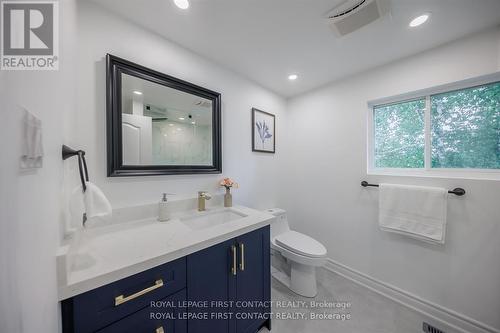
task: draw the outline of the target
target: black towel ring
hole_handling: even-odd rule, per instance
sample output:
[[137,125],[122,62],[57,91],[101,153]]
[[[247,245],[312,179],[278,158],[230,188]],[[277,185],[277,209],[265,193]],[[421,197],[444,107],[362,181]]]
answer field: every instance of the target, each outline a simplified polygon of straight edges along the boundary
[[89,180],[88,171],[86,162],[85,157],[85,151],[81,150],[75,150],[63,144],[62,149],[62,159],[65,160],[69,158],[74,156],[78,156],[78,161],[80,180],[81,180],[83,192],[85,192],[87,187],[86,186],[86,182],[90,181]]

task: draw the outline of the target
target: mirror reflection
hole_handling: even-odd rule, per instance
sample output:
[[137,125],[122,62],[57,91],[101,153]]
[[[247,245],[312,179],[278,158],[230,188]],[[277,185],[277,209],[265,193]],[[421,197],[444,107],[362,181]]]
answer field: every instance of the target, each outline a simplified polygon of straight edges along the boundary
[[130,75],[122,74],[121,80],[122,84],[122,143],[123,165],[213,165],[212,142],[212,101],[207,99]]

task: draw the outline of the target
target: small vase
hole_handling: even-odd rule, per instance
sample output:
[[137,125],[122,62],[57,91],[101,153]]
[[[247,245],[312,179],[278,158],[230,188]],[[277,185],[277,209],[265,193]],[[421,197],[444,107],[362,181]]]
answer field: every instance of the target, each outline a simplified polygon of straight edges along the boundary
[[226,188],[226,194],[224,196],[224,207],[232,207],[232,195],[230,191],[230,188]]

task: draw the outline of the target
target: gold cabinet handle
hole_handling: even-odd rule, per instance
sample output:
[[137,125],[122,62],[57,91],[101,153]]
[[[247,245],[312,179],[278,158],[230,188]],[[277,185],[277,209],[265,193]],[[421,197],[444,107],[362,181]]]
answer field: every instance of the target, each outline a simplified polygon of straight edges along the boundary
[[163,280],[161,279],[157,279],[159,280],[156,280],[154,285],[136,293],[126,297],[123,295],[117,296],[115,299],[115,306],[117,306],[144,295],[155,290],[164,286]]
[[240,256],[241,256],[240,260],[240,264],[239,266],[241,271],[244,271],[245,269],[245,247],[243,243],[240,243]]
[[231,248],[233,260],[231,271],[232,275],[234,275],[234,277],[237,273],[237,261],[236,246],[234,245],[232,245]]
[[156,333],[165,333],[164,328],[162,327],[160,327],[156,329]]

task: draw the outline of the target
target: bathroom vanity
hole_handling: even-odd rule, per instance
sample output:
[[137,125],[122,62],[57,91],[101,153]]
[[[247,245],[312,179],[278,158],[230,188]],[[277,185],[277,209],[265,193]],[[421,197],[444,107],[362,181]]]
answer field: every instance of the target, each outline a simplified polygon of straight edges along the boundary
[[59,289],[64,333],[113,332],[127,333],[150,332],[154,333],[241,332],[256,332],[263,326],[270,328],[270,231],[269,224],[274,217],[266,213],[240,206],[232,208],[211,208],[204,212],[190,210],[174,213],[174,218],[166,223],[160,223],[153,219],[143,217],[154,211],[153,207],[142,209],[143,213],[127,209],[116,212],[114,219],[121,220],[125,215],[140,219],[87,230],[64,249],[58,257],[60,281]]

